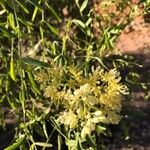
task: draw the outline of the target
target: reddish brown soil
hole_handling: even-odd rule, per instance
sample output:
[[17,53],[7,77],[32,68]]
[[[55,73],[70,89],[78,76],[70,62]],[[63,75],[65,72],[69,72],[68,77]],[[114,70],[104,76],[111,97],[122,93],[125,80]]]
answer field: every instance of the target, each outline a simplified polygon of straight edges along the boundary
[[123,54],[136,54],[134,55],[143,54],[146,58],[148,54],[150,57],[150,23],[147,22],[148,19],[149,21],[150,15],[148,14],[144,16],[139,16],[135,17],[129,25],[127,25],[121,33],[116,42],[116,48],[120,50]]

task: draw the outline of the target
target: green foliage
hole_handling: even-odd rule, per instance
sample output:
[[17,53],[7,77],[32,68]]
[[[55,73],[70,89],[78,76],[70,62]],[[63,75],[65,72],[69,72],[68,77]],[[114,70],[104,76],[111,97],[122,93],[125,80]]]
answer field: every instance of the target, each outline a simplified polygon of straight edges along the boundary
[[[119,22],[119,24],[112,24],[111,18],[115,17],[115,12],[109,16],[97,15],[92,3],[87,0],[82,1],[78,0],[73,1],[67,0],[27,0],[23,1],[19,0],[1,0],[0,3],[0,91],[0,123],[4,128],[6,124],[7,115],[17,122],[16,135],[7,149],[40,149],[53,148],[61,150],[66,146],[70,149],[98,149],[102,145],[96,141],[100,134],[107,134],[107,124],[117,124],[121,118],[121,110],[123,95],[127,94],[127,87],[121,83],[121,77],[117,70],[134,63],[128,59],[120,57],[116,59],[107,56],[118,53],[113,47],[115,39],[127,22]],[[115,3],[120,8],[120,12],[130,4],[117,1]],[[145,6],[145,11],[148,12],[149,8],[149,1],[142,2]],[[108,2],[104,2],[106,7],[113,3]],[[100,25],[95,29],[97,23]],[[127,19],[132,19],[132,15]],[[57,145],[56,143],[55,138],[57,138]],[[37,138],[39,135],[40,139]]]
[[20,147],[25,140],[26,138],[26,136],[22,136],[24,137],[20,137],[17,142],[5,149],[6,150],[14,150]]

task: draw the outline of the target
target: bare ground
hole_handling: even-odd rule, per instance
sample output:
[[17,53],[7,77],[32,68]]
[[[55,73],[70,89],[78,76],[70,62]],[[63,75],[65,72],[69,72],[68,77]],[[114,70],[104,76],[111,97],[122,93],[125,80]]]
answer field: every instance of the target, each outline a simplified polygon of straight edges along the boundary
[[112,137],[106,140],[107,150],[150,150],[150,101],[146,101],[142,98],[141,93],[139,93],[135,95],[135,99],[127,104],[125,104],[123,112],[124,116],[124,120],[123,118],[119,125],[119,126],[112,127]]

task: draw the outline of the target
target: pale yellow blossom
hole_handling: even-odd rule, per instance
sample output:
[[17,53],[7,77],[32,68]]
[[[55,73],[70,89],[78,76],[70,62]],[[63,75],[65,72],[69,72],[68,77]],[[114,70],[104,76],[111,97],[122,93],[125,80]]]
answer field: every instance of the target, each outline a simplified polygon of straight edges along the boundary
[[[43,83],[43,87],[44,97],[49,98],[53,104],[52,107],[61,108],[60,111],[57,109],[56,114],[53,113],[55,118],[59,118],[56,120],[61,124],[68,127],[72,130],[76,128],[81,132],[81,137],[84,139],[87,135],[90,136],[97,126],[101,126],[103,128],[102,124],[117,124],[121,118],[120,113],[122,105],[122,95],[128,94],[127,87],[119,82],[121,79],[116,69],[112,69],[108,71],[105,71],[99,67],[96,68],[92,67],[90,73],[85,75],[83,71],[74,66],[67,67],[66,69],[53,65],[55,66],[47,70],[47,75],[43,72],[43,78],[41,75],[37,76],[40,83]],[[43,81],[46,76],[49,79],[45,79],[45,82]]]
[[77,127],[78,120],[76,115],[72,112],[65,112],[58,118],[58,122],[60,122],[60,123],[68,126],[72,129]]

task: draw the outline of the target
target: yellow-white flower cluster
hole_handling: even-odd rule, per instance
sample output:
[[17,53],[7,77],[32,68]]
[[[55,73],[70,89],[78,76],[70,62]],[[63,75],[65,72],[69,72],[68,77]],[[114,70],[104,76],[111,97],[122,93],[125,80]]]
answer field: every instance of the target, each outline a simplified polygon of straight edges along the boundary
[[[91,71],[88,75],[84,75],[84,72],[78,70],[73,66],[67,68],[67,69],[63,71],[58,67],[56,72],[56,66],[54,71],[47,71],[49,78],[44,82],[44,86],[41,86],[44,92],[44,96],[50,99],[54,109],[54,106],[58,108],[60,107],[59,113],[57,112],[56,116],[57,121],[61,124],[68,127],[72,130],[77,129],[81,131],[81,137],[84,138],[88,135],[90,136],[97,126],[102,126],[102,124],[117,124],[121,118],[120,114],[121,108],[122,95],[127,94],[127,86],[120,84],[120,77],[118,72],[114,69],[106,72],[100,68],[96,68],[92,67]],[[42,74],[36,76],[38,80],[41,81]],[[101,128],[104,130],[106,128]],[[45,71],[43,74],[45,75]]]

